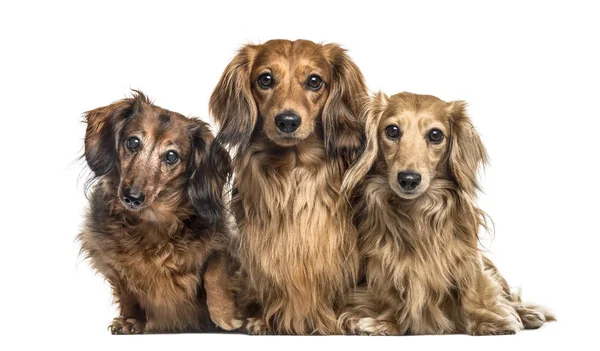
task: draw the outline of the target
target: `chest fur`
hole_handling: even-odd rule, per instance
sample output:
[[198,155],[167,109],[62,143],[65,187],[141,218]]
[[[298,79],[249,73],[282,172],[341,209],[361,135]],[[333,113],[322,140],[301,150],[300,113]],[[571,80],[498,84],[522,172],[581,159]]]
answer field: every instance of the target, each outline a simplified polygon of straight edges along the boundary
[[166,305],[175,303],[179,300],[187,301],[196,296],[197,290],[201,283],[200,272],[208,254],[207,247],[198,242],[181,239],[160,237],[163,233],[154,232],[155,228],[143,227],[135,231],[115,228],[113,234],[100,238],[97,245],[102,252],[102,259],[111,272],[134,293],[143,302],[154,305],[164,303]]
[[382,199],[361,204],[365,215],[359,226],[360,247],[367,260],[368,278],[371,284],[377,286],[377,290],[387,291],[392,288],[405,297],[414,296],[435,296],[442,297],[451,293],[460,277],[462,267],[478,254],[477,247],[456,233],[460,230],[452,220],[454,216],[443,212],[449,209],[435,209],[431,211],[425,211],[418,207],[416,211],[407,210]]
[[247,266],[276,283],[283,286],[292,281],[308,285],[322,284],[342,280],[349,275],[346,268],[353,265],[345,262],[355,248],[355,233],[349,226],[346,210],[340,207],[339,194],[338,190],[341,182],[341,174],[326,165],[325,161],[307,164],[286,160],[270,163],[260,157],[249,160],[247,169],[238,171],[237,187],[238,192],[232,201],[240,229],[241,260],[248,262]]

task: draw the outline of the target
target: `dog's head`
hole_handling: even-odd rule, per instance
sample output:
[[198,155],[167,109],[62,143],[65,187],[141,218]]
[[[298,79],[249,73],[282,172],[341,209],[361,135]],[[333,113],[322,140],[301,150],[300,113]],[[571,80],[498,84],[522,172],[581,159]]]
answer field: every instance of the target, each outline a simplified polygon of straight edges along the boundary
[[477,187],[477,172],[479,166],[487,161],[487,155],[479,137],[466,113],[465,103],[461,101],[445,102],[433,96],[401,93],[389,97],[379,92],[368,105],[366,126],[367,142],[366,150],[357,162],[348,172],[345,178],[343,186],[346,192],[356,186],[366,175],[378,161],[384,166],[378,171],[386,171],[390,187],[403,199],[415,199],[428,190],[434,179],[446,179],[454,181],[461,190],[473,195]]
[[222,143],[235,148],[245,148],[258,124],[262,132],[270,141],[281,147],[290,147],[298,144],[312,135],[319,135],[324,141],[328,154],[356,154],[362,146],[363,138],[362,126],[358,119],[362,104],[368,93],[361,72],[341,47],[335,44],[323,45],[304,40],[291,41],[285,40],[272,40],[260,45],[245,45],[225,70],[211,97],[210,104],[211,113],[221,128],[217,137]]
[[87,125],[84,156],[95,177],[109,176],[116,187],[115,192],[120,206],[129,211],[142,213],[147,212],[154,213],[172,211],[186,202],[191,203],[199,215],[209,221],[215,221],[221,212],[221,199],[224,180],[229,172],[229,155],[220,147],[215,154],[215,168],[210,167],[209,153],[213,138],[207,124],[197,119],[187,118],[180,114],[166,110],[154,105],[140,92],[136,92],[132,98],[124,99],[107,106],[88,111],[85,115]]

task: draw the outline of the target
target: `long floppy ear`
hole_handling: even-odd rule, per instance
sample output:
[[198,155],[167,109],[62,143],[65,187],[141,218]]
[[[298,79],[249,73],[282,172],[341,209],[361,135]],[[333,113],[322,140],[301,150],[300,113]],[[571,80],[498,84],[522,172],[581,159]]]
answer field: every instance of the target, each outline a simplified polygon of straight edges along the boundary
[[189,177],[188,194],[190,200],[198,215],[208,223],[212,224],[217,222],[222,216],[224,210],[223,197],[223,191],[225,183],[231,171],[231,161],[228,152],[220,146],[214,146],[216,142],[207,124],[201,120],[195,119],[195,124],[191,131],[192,138],[192,153],[188,168],[191,172]]
[[210,113],[220,129],[216,137],[219,144],[229,148],[241,149],[247,146],[249,142],[257,120],[257,109],[251,91],[250,80],[251,68],[254,58],[256,50],[254,46],[250,45],[246,45],[239,50],[238,53],[225,69],[220,79],[211,96],[209,104]]
[[487,164],[488,158],[487,153],[481,141],[479,136],[466,112],[466,103],[463,101],[454,101],[449,103],[447,107],[450,123],[450,136],[448,166],[448,171],[450,176],[462,190],[469,194],[474,194],[479,187],[477,177],[478,167]]
[[366,143],[364,150],[354,165],[349,168],[344,177],[341,189],[347,195],[351,195],[355,188],[366,176],[373,166],[377,158],[379,150],[378,144],[379,142],[379,134],[378,130],[380,121],[383,114],[387,107],[389,99],[388,96],[381,92],[374,95],[364,107],[363,115],[366,116],[365,121]]
[[342,156],[347,162],[352,163],[362,150],[364,143],[364,121],[360,121],[361,111],[368,98],[368,90],[362,74],[357,65],[352,61],[343,48],[336,44],[325,44],[324,50],[330,64],[332,73],[332,80],[328,99],[324,108],[323,115],[324,139],[328,156]]
[[115,170],[118,153],[117,148],[119,141],[119,135],[127,120],[140,112],[144,103],[150,103],[147,97],[140,91],[135,90],[132,97],[115,102],[109,105],[85,112],[84,116],[84,120],[87,124],[85,142],[84,156],[88,165],[97,177],[108,174]]

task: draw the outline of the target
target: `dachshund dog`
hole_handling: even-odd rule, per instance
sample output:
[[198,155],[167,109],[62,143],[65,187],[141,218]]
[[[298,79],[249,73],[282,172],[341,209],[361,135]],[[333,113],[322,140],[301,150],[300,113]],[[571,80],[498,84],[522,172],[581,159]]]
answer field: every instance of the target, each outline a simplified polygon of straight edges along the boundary
[[491,262],[478,250],[478,229],[485,226],[485,213],[476,206],[475,201],[478,188],[477,173],[479,166],[487,161],[487,154],[465,110],[465,102],[457,101],[447,103],[433,96],[402,93],[389,97],[379,92],[367,106],[365,151],[344,177],[342,190],[354,204],[353,217],[358,229],[360,253],[365,260],[366,284],[356,289],[339,321],[339,326],[347,332],[380,335],[465,333],[474,335],[513,334],[523,328],[537,328],[554,317],[543,308],[523,304],[518,296],[511,296],[508,285]]
[[[154,105],[139,91],[134,96],[85,113],[87,124],[84,156],[94,175],[95,184],[91,193],[90,206],[82,233],[78,236],[84,252],[94,268],[106,278],[111,285],[120,313],[109,328],[113,334],[209,331],[215,330],[213,322],[222,329],[229,330],[238,328],[243,324],[236,317],[235,299],[229,273],[230,257],[227,252],[229,237],[228,222],[225,216],[223,200],[224,177],[231,171],[230,157],[225,150],[214,144],[214,138],[206,123],[194,118],[190,119]],[[215,158],[211,163],[209,159],[211,147]]]
[[323,45],[304,40],[272,40],[260,45],[244,45],[226,68],[211,97],[210,110],[220,129],[215,139],[234,151],[234,183],[231,206],[239,228],[237,251],[241,263],[239,305],[249,315],[247,330],[254,334],[336,334],[336,322],[344,295],[356,282],[359,266],[356,231],[351,224],[346,201],[340,201],[340,187],[344,173],[363,148],[364,124],[359,120],[361,107],[369,97],[362,73],[341,47],[335,44]]

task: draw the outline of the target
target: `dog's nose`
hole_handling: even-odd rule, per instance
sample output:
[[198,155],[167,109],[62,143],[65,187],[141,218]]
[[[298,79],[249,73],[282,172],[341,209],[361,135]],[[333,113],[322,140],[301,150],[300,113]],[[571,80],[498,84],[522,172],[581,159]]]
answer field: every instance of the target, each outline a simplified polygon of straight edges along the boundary
[[398,181],[402,189],[407,190],[413,190],[420,184],[421,180],[421,175],[417,173],[409,172],[399,172],[398,175]]
[[275,116],[275,123],[278,129],[282,132],[287,133],[291,133],[297,130],[301,123],[301,119],[298,115],[291,113],[283,113]]
[[128,204],[136,207],[142,205],[145,199],[145,195],[141,192],[137,191],[132,191],[132,189],[130,188],[126,188],[123,193],[123,198],[124,202]]

